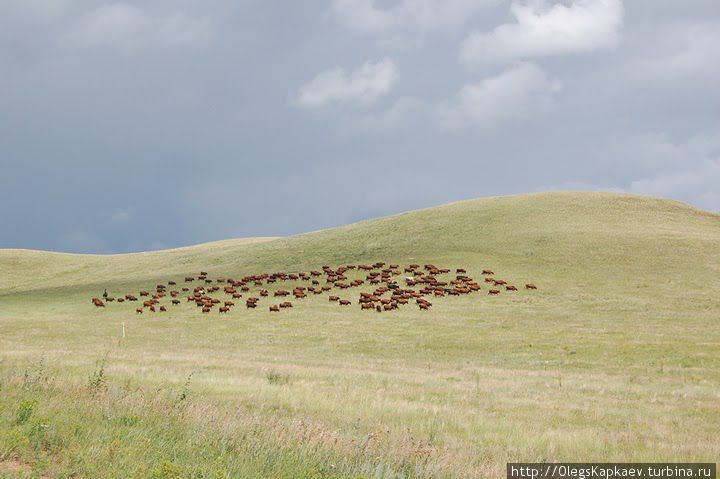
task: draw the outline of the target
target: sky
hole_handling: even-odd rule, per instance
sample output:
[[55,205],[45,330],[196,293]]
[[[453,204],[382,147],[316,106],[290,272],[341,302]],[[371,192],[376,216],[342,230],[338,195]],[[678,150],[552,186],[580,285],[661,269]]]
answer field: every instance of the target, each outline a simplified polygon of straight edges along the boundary
[[70,252],[113,253],[159,249],[234,237],[290,235],[467,198],[557,190],[610,190],[678,199],[707,210],[720,211],[720,2],[714,0],[307,0],[300,2],[261,0],[154,0],[132,1],[72,0],[0,0],[0,248],[28,248]]

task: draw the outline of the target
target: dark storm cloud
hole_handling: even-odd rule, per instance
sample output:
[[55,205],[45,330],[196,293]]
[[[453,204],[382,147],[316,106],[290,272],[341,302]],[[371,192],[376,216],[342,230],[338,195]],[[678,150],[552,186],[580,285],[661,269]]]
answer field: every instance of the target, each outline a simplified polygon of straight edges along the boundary
[[720,80],[720,6],[715,2],[587,0],[564,1],[436,0],[329,0],[309,2],[152,1],[139,2],[0,0],[0,225],[0,246],[95,252],[120,252],[174,246],[235,236],[284,235],[468,197],[563,188],[612,189],[677,198],[707,209],[720,210],[720,98],[714,92]]

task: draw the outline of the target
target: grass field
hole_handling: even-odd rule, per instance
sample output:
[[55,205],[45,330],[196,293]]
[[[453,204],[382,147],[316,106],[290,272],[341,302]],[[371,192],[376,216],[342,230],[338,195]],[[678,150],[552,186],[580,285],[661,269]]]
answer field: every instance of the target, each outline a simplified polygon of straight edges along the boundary
[[[720,216],[669,200],[607,193],[547,193],[465,201],[292,237],[231,240],[166,251],[112,256],[76,255],[20,250],[0,250],[0,477],[152,478],[327,478],[502,477],[507,461],[717,461],[720,448]],[[228,315],[204,314],[184,304],[166,315],[135,315],[132,303],[97,309],[89,301],[106,289],[115,296],[206,270],[214,277],[297,270],[373,261],[432,263],[448,268],[465,267],[476,279],[486,267],[518,285],[533,281],[540,289],[490,297],[484,293],[435,300],[427,313],[412,307],[382,314],[338,307],[325,296],[311,297],[278,314],[238,307]]]

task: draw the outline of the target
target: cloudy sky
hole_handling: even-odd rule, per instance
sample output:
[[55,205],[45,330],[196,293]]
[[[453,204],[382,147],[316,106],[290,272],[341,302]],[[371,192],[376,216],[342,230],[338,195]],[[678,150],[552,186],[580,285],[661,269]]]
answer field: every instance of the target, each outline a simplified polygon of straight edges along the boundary
[[709,210],[720,211],[720,2],[714,0],[317,0],[297,2],[258,0],[154,0],[109,2],[100,0],[0,0],[0,246],[103,253],[148,250],[232,237],[293,234],[465,198],[561,189],[617,190],[675,198]]

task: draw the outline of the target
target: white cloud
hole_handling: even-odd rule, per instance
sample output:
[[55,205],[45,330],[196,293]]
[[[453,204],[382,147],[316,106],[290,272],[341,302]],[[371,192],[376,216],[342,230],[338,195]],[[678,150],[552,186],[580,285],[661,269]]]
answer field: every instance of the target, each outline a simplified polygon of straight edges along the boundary
[[550,5],[544,0],[536,0],[530,3],[512,2],[511,11],[516,20],[515,23],[502,24],[489,33],[479,32],[472,33],[462,44],[460,54],[461,60],[468,65],[488,63],[506,60],[521,59],[560,54],[591,51],[615,46],[619,39],[619,29],[622,23],[623,7],[621,0],[574,0],[569,5],[559,4]]
[[695,136],[683,141],[671,141],[666,134],[648,133],[643,135],[623,139],[617,144],[597,147],[603,156],[615,156],[621,159],[628,171],[625,175],[636,178],[616,184],[601,184],[579,181],[540,187],[539,191],[564,190],[588,190],[626,192],[675,199],[686,202],[701,208],[720,212],[720,134],[712,136]]
[[91,48],[111,48],[121,50],[135,50],[151,46],[172,47],[207,45],[211,35],[211,22],[209,17],[195,18],[181,11],[165,16],[153,16],[132,5],[123,2],[100,6],[82,16],[65,36],[66,41],[73,45]]
[[662,171],[651,177],[635,180],[627,187],[627,191],[657,196],[682,199],[703,208],[711,210],[720,211],[720,158],[712,159],[706,158],[687,165],[686,168],[674,171]]
[[378,35],[423,34],[456,29],[465,24],[474,14],[490,5],[498,3],[498,0],[401,0],[389,8],[378,8],[376,0],[335,0],[328,11],[327,16],[335,20],[346,28],[357,33]]
[[388,108],[378,113],[371,113],[357,118],[353,118],[348,121],[349,125],[354,128],[367,131],[389,131],[416,125],[428,119],[429,111],[428,105],[416,98],[407,97],[403,97],[398,99],[395,103]]
[[720,57],[718,51],[718,45],[720,45],[720,24],[703,23],[677,29],[665,34],[670,37],[672,46],[676,48],[671,52],[661,57],[648,60],[646,64],[651,75],[693,75],[717,73],[720,69]]
[[332,104],[355,104],[365,106],[372,104],[381,96],[389,92],[398,78],[398,70],[396,65],[391,59],[387,58],[376,62],[368,61],[352,72],[348,72],[342,68],[338,67],[324,71],[298,89],[296,101],[299,106],[310,108],[320,108]]
[[492,77],[487,78],[477,83],[465,85],[458,94],[454,103],[441,105],[438,113],[441,127],[457,129],[472,125],[486,127],[508,120],[525,118],[551,104],[553,100],[553,95],[563,87],[559,81],[548,77],[544,72],[532,63],[523,63]]

